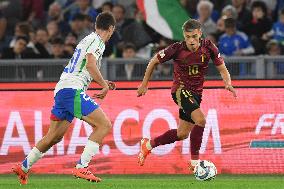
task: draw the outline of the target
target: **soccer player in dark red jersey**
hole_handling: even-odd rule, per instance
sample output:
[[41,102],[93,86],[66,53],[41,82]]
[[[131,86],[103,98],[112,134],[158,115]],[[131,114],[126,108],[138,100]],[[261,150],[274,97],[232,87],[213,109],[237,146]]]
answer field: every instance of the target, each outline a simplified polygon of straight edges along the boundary
[[148,65],[142,82],[137,90],[138,97],[146,94],[149,80],[155,67],[160,64],[172,59],[174,66],[174,74],[173,83],[171,91],[173,100],[179,107],[179,125],[178,129],[172,129],[157,137],[152,140],[144,137],[141,141],[141,145],[140,152],[138,157],[140,166],[143,166],[146,158],[150,153],[152,149],[158,146],[173,143],[180,140],[186,139],[190,135],[191,160],[189,163],[189,169],[192,170],[199,160],[199,150],[201,145],[204,128],[206,123],[206,119],[204,114],[200,108],[200,104],[202,99],[202,93],[203,89],[204,77],[208,69],[208,63],[211,58],[220,73],[225,85],[225,89],[232,92],[233,96],[237,97],[236,93],[231,83],[231,78],[217,47],[209,40],[201,38],[202,34],[200,21],[190,19],[184,23],[182,28],[185,41],[175,43],[160,51],[151,59]]

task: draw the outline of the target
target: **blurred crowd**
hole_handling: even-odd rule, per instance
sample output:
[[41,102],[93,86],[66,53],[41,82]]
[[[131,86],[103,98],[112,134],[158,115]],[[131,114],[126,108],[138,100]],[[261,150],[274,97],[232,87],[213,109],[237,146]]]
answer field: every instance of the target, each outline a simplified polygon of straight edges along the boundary
[[[136,6],[136,0],[0,0],[0,55],[1,59],[52,58],[70,58],[77,43],[93,30],[93,22],[99,13],[105,11],[112,11],[117,21],[116,31],[106,46],[106,50],[103,56],[108,57],[136,58],[135,57],[147,58],[151,57],[157,50],[161,49],[174,42],[170,39],[166,39],[147,25],[141,13]],[[267,54],[273,56],[281,55],[284,48],[284,0],[279,0],[179,0],[180,4],[184,7],[190,17],[200,20],[203,26],[204,37],[208,38],[217,45],[224,56],[234,56]],[[125,65],[125,70],[128,78],[131,78],[134,67],[130,65]],[[170,73],[169,68],[165,67],[157,72],[161,75]]]
[[68,58],[72,56],[74,48],[80,40],[93,31],[93,23],[100,12],[105,11],[112,11],[117,21],[116,31],[109,42],[107,43],[106,50],[104,54],[105,57],[122,57],[123,46],[127,43],[132,43],[137,50],[146,46],[146,45],[156,41],[160,36],[150,28],[142,21],[142,17],[137,9],[135,0],[116,0],[114,1],[102,0],[14,0],[0,0],[0,55],[2,59],[39,58]]

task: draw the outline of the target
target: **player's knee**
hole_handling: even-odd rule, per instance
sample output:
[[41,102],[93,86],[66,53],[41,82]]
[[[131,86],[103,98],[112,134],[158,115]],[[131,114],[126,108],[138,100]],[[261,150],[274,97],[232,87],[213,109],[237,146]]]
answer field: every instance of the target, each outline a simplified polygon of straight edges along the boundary
[[197,125],[200,126],[205,127],[206,123],[206,119],[203,117],[199,118],[195,121],[196,126]]
[[112,125],[110,120],[108,119],[106,119],[101,125],[99,128],[101,130],[102,134],[107,134],[111,131]]

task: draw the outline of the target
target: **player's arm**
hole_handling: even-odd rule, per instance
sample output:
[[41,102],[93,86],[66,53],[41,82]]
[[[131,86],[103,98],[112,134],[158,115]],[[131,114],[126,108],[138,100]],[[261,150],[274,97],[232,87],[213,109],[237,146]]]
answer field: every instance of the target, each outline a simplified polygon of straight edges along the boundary
[[232,92],[234,97],[237,97],[236,92],[231,83],[231,78],[229,73],[224,63],[223,64],[216,66],[223,80],[225,85],[225,89],[226,89],[231,92]]
[[86,62],[87,60],[86,68],[88,72],[89,72],[91,76],[97,84],[99,84],[102,88],[102,89],[99,94],[94,95],[94,97],[102,99],[105,97],[109,89],[109,85],[108,84],[103,78],[98,68],[96,63],[97,61],[94,55],[90,53],[87,53],[86,56]]
[[154,56],[153,57],[148,64],[142,83],[139,86],[137,90],[137,95],[138,97],[144,95],[147,91],[147,86],[150,79],[152,75],[153,71],[157,65],[157,64],[165,62],[169,60],[173,59],[173,58],[178,50],[179,47],[181,47],[182,43],[177,42],[177,43],[172,44],[165,48],[166,49],[161,50]]
[[211,58],[216,67],[219,72],[220,73],[225,85],[225,89],[226,89],[232,93],[234,97],[237,97],[236,92],[231,83],[231,78],[229,73],[225,65],[223,57],[221,56],[217,47],[210,41],[209,40],[208,47],[211,52]]
[[156,66],[160,63],[156,53],[156,55],[150,60],[146,69],[144,77],[142,82],[139,86],[137,90],[137,95],[138,97],[144,95],[147,91],[147,89],[148,83]]

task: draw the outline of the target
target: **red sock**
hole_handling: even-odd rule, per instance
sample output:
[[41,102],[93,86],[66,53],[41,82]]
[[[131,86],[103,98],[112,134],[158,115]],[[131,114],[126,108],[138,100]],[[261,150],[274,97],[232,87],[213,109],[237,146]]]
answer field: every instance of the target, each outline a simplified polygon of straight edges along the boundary
[[179,141],[178,137],[177,136],[177,129],[172,129],[170,130],[169,130],[163,134],[157,137],[150,141],[150,143],[152,147],[152,148],[162,145],[174,143],[175,141]]
[[190,141],[191,155],[191,159],[194,160],[198,160],[199,158],[199,151],[201,146],[203,133],[204,129],[205,128],[197,125],[195,125],[192,130],[190,136]]

